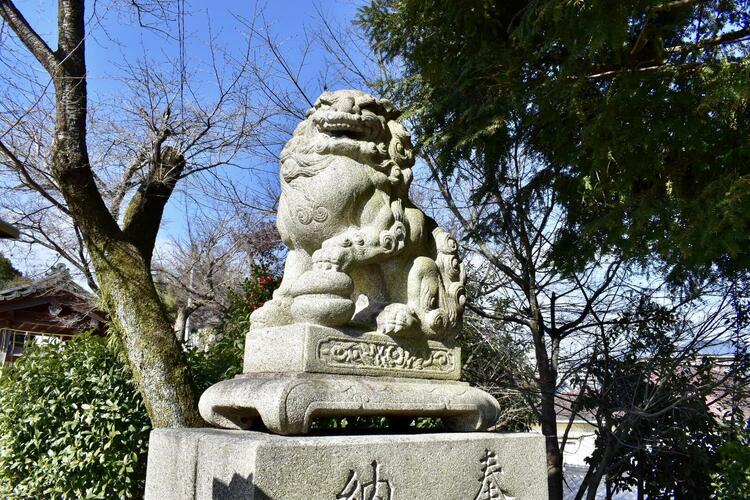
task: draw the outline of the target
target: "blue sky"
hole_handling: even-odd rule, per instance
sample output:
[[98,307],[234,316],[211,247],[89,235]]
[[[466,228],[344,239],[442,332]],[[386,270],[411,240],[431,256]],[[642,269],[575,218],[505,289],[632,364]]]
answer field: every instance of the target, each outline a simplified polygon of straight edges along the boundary
[[[248,32],[237,18],[251,19],[256,12],[261,12],[277,37],[289,54],[297,53],[305,46],[305,35],[318,27],[318,11],[325,13],[328,19],[336,23],[350,23],[363,1],[355,0],[269,0],[261,2],[228,0],[193,0],[185,3],[185,32],[188,38],[186,49],[188,58],[200,58],[205,56],[208,27],[209,22],[220,43],[242,42]],[[91,80],[109,79],[113,76],[112,66],[120,63],[123,55],[131,58],[144,49],[174,56],[178,53],[177,44],[165,42],[163,37],[137,27],[137,20],[133,9],[122,7],[130,2],[120,0],[87,1],[88,32],[87,61]],[[39,34],[53,47],[56,39],[56,0],[16,0],[16,5]],[[166,33],[177,36],[178,26],[177,21],[166,24],[151,22],[149,16],[144,16],[145,21]],[[315,58],[309,59],[314,64],[320,60]]]
[[[155,21],[147,15],[142,19],[156,29],[145,30],[140,27],[129,1],[118,0],[87,1],[87,62],[90,103],[105,102],[120,98],[127,65],[147,58],[154,64],[176,64],[179,58],[178,32],[180,19],[184,19],[186,65],[199,92],[209,97],[214,90],[211,84],[210,70],[209,32],[213,37],[215,45],[235,55],[239,54],[245,45],[249,29],[242,23],[255,17],[257,22],[267,25],[276,43],[292,67],[299,68],[304,53],[305,64],[301,68],[301,82],[313,101],[324,87],[335,88],[342,86],[328,65],[322,47],[314,42],[314,33],[321,28],[319,12],[333,25],[350,26],[361,0],[269,0],[265,2],[218,0],[211,1],[201,0],[185,1],[184,16],[178,16],[179,2],[172,2],[173,11],[168,22]],[[56,44],[56,0],[16,0],[17,6],[40,35],[54,48]],[[159,238],[161,242],[180,237],[189,218],[193,200],[185,194],[189,187],[189,182],[169,201]],[[244,189],[263,184],[275,185],[277,168],[274,161],[266,161],[249,175],[247,171],[226,171],[227,179]],[[47,252],[12,248],[7,250],[16,265],[27,272],[38,273],[54,262],[54,256]],[[244,161],[263,163],[262,159],[248,158]],[[30,58],[29,66],[39,66]],[[353,51],[352,58],[360,57]]]

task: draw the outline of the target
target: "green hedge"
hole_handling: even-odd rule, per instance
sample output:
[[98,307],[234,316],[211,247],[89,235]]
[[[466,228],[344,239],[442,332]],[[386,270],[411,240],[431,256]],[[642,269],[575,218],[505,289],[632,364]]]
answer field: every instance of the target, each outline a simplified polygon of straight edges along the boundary
[[65,344],[46,344],[32,346],[13,366],[5,368],[0,376],[0,498],[136,498],[142,496],[150,425],[144,406],[127,369],[103,338],[86,335]]
[[[111,339],[84,335],[67,343],[34,345],[13,365],[0,371],[0,498],[140,498],[143,493],[150,422],[131,375]],[[249,314],[268,299],[279,280],[262,266],[254,266],[251,277],[246,280],[239,291],[230,295],[231,305],[216,332],[218,340],[207,352],[197,349],[186,349],[196,384],[201,392],[213,383],[233,376],[241,371],[244,335],[249,327]]]

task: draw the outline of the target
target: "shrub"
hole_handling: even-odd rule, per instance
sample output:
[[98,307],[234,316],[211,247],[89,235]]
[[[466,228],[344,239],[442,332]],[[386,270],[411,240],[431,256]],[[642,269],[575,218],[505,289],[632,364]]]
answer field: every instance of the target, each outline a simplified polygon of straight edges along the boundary
[[719,500],[740,500],[750,498],[750,429],[740,429],[724,444],[719,448],[720,461],[718,465],[718,471],[714,476],[713,485],[715,498]]
[[47,343],[33,346],[13,365],[4,369],[0,378],[0,497],[7,498],[131,498],[143,496],[148,436],[150,425],[143,403],[136,390],[129,372],[104,338],[85,335],[64,344]]
[[[64,344],[45,343],[31,346],[16,363],[0,373],[0,498],[142,498],[145,483],[147,450],[150,422],[129,370],[119,355],[115,340],[84,335]],[[262,266],[255,266],[251,276],[231,299],[231,305],[217,331],[218,341],[206,352],[190,348],[187,353],[196,384],[201,392],[215,382],[232,377],[241,371],[244,335],[249,327],[249,314],[269,299],[279,280]]]
[[244,280],[239,290],[230,293],[228,307],[221,322],[215,329],[216,341],[206,350],[194,347],[187,349],[188,362],[191,366],[198,391],[201,393],[214,383],[234,377],[242,371],[245,335],[250,327],[250,314],[270,299],[280,280],[266,266],[254,265],[251,271],[251,276]]

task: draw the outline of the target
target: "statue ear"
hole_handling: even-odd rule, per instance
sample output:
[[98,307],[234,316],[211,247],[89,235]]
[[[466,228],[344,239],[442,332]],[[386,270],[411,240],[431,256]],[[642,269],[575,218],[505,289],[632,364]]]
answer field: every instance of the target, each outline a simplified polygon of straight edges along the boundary
[[391,134],[391,140],[389,146],[389,154],[393,160],[409,168],[413,164],[414,156],[413,147],[406,129],[399,123],[395,121],[389,121],[388,124],[389,130]]

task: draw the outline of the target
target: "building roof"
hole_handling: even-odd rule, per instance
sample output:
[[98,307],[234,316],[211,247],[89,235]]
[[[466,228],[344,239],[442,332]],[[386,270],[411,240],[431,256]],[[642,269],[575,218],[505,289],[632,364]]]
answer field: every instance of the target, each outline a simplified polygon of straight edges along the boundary
[[[717,418],[728,420],[736,409],[741,412],[745,419],[750,419],[750,386],[746,383],[747,375],[735,373],[734,360],[723,353],[717,357],[706,356],[714,360],[711,370],[711,376],[716,385],[704,398],[710,412]],[[575,413],[573,422],[582,422],[593,423],[596,419],[594,414],[588,411],[575,408],[575,404],[579,392],[566,392],[558,394],[555,399],[555,406],[558,422],[570,420],[571,416]],[[695,374],[695,368],[688,365],[682,368]],[[651,381],[657,383],[656,378]]]
[[93,330],[104,333],[106,321],[104,314],[97,310],[95,296],[88,292],[76,283],[65,265],[60,264],[55,266],[42,278],[32,282],[0,290],[0,327],[33,332],[67,335],[74,335],[87,330]]
[[[555,399],[555,408],[558,421],[565,420],[565,421],[569,420],[574,411],[574,404],[579,396],[578,392],[558,393]],[[591,412],[579,408],[575,413],[574,421],[584,421],[589,422],[596,419]]]
[[20,298],[39,295],[44,296],[58,295],[67,293],[81,298],[93,301],[95,297],[80,286],[74,281],[67,267],[63,264],[59,264],[54,266],[41,278],[32,282],[22,284],[0,290],[0,302],[4,302]]

